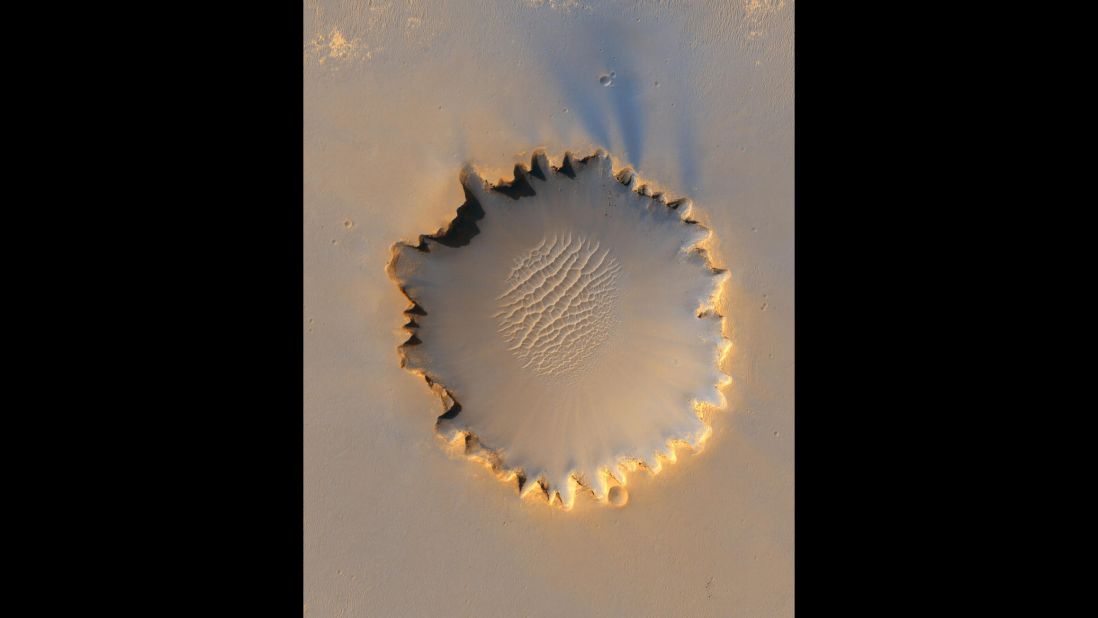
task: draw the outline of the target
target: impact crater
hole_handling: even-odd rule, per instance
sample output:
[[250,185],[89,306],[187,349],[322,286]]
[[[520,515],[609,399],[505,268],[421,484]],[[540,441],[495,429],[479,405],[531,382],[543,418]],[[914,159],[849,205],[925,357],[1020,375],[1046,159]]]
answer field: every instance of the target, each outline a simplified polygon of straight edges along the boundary
[[640,470],[655,473],[675,459],[678,446],[699,450],[711,432],[704,414],[726,405],[721,389],[730,382],[720,365],[729,346],[716,305],[728,272],[713,265],[707,248],[713,232],[691,219],[692,201],[672,200],[642,184],[630,168],[615,173],[608,154],[600,151],[579,161],[567,153],[556,167],[539,151],[528,168],[516,165],[513,181],[490,184],[469,166],[460,175],[466,198],[448,227],[393,246],[387,271],[409,301],[404,328],[406,339],[398,348],[401,366],[422,378],[443,404],[434,426],[444,441],[516,486],[521,496],[539,496],[568,510],[583,492],[608,506],[626,505],[628,475]]

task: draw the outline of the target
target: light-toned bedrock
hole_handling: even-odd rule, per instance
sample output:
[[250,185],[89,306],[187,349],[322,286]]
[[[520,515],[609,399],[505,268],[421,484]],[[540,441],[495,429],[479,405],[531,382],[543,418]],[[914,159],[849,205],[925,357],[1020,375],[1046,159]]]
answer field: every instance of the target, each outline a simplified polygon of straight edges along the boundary
[[536,153],[529,169],[517,166],[513,182],[490,185],[470,166],[459,174],[467,198],[448,228],[393,247],[387,271],[409,300],[406,342],[398,347],[401,366],[424,379],[444,405],[435,427],[443,440],[467,456],[488,465],[501,479],[515,485],[522,496],[537,496],[569,510],[582,492],[607,505],[623,506],[628,502],[627,475],[640,470],[655,473],[675,459],[677,447],[699,450],[711,431],[705,415],[726,405],[722,392],[730,380],[719,368],[729,345],[716,306],[728,272],[713,265],[708,247],[712,232],[690,219],[690,200],[669,201],[640,184],[631,170],[614,171],[609,155],[600,151],[580,161],[567,154],[553,166],[544,153]]

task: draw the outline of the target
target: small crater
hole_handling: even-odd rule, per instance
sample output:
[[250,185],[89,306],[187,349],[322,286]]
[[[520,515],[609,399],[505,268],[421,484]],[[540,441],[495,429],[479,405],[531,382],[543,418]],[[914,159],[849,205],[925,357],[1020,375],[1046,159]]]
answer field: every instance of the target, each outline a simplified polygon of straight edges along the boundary
[[622,507],[626,505],[628,501],[628,492],[623,486],[613,486],[608,493],[608,503],[615,507]]

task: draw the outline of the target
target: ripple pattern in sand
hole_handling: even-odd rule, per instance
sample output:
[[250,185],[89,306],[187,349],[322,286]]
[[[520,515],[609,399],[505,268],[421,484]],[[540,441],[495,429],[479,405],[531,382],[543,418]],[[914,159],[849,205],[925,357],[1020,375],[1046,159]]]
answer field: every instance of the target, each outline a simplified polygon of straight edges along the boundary
[[545,239],[526,255],[517,259],[506,281],[505,291],[499,296],[500,311],[494,315],[500,321],[499,332],[525,367],[542,376],[557,376],[571,373],[587,364],[607,338],[614,321],[614,309],[618,295],[617,287],[621,266],[608,250],[600,248],[599,243],[569,234]]

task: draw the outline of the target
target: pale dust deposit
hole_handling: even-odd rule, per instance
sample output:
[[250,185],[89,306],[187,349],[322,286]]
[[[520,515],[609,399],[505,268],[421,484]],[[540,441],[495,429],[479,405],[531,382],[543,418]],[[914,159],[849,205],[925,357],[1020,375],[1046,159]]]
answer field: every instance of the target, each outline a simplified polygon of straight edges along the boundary
[[[304,249],[304,606],[310,616],[437,615],[639,615],[790,616],[793,611],[793,341],[793,2],[418,2],[305,2],[303,11]],[[656,476],[632,475],[627,496],[608,491],[608,502],[628,502],[617,510],[581,500],[568,512],[514,496],[489,471],[439,447],[434,428],[439,402],[418,378],[399,368],[395,349],[403,340],[405,299],[384,273],[392,242],[445,226],[464,199],[457,175],[471,163],[491,181],[510,177],[514,163],[527,163],[537,147],[551,153],[607,151],[670,194],[693,198],[700,223],[714,232],[713,253],[730,273],[719,305],[733,346],[723,366],[731,378],[728,409],[709,418],[713,431],[702,453],[683,456]]]

